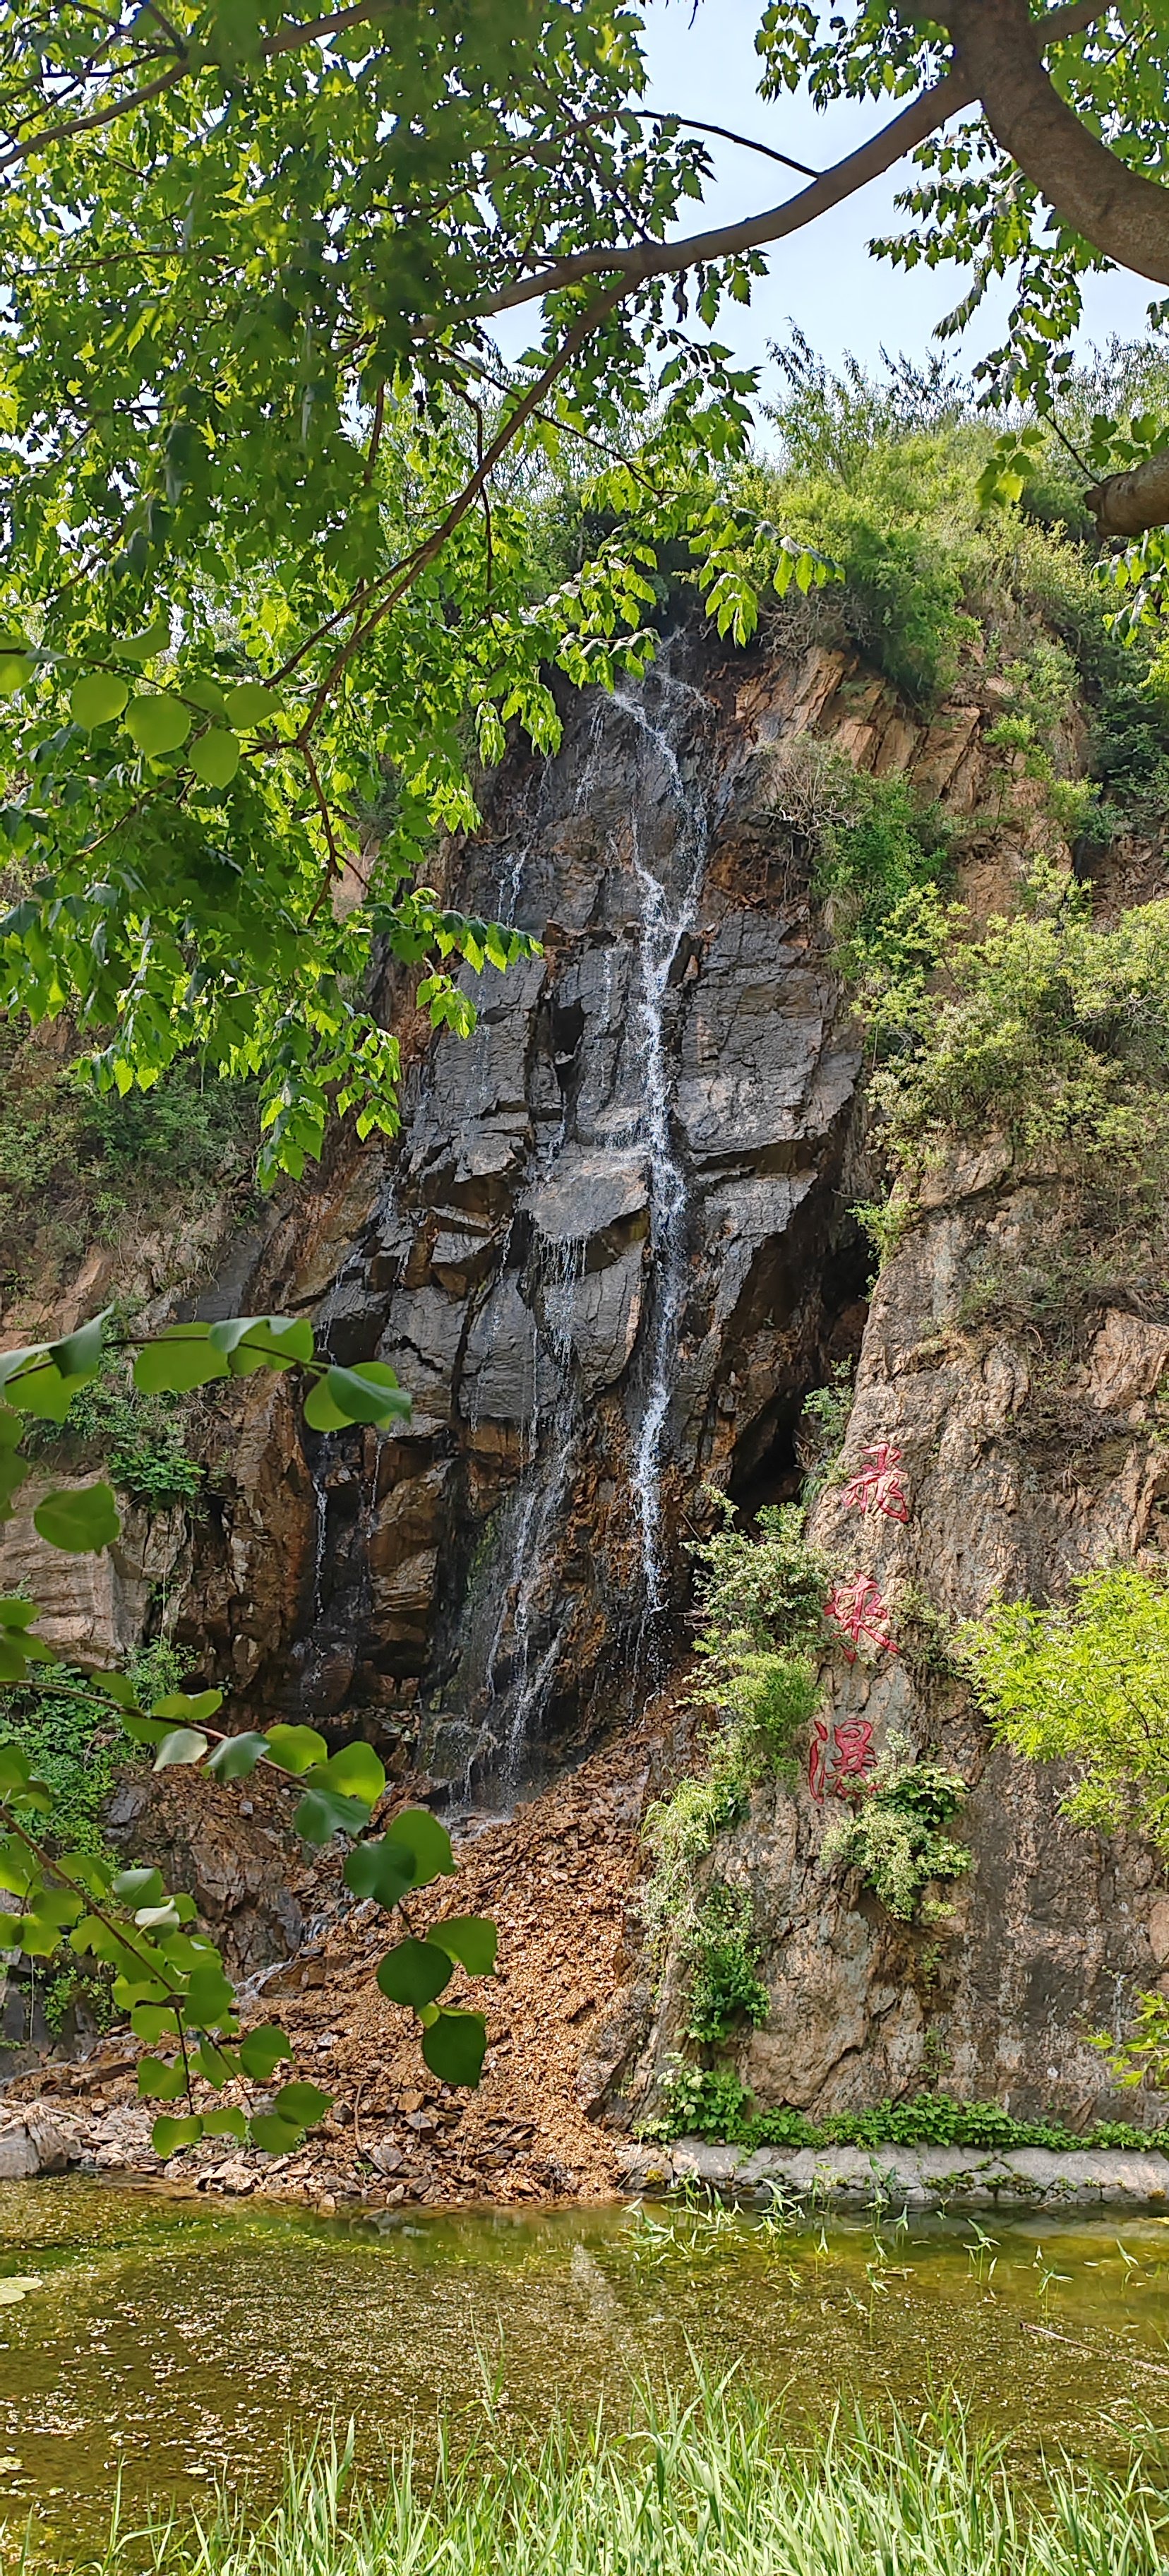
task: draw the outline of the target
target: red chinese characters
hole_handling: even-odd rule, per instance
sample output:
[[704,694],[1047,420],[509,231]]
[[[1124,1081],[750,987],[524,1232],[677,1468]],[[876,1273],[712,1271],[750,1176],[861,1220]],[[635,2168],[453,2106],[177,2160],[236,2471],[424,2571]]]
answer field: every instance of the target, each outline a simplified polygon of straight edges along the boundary
[[844,1508],[859,1509],[863,1517],[875,1510],[888,1519],[904,1524],[909,1518],[909,1506],[899,1472],[902,1456],[901,1450],[887,1441],[866,1448],[862,1454],[865,1462],[847,1486],[843,1498]]
[[889,1625],[889,1615],[873,1576],[859,1571],[855,1576],[835,1582],[825,1605],[825,1617],[839,1628],[847,1661],[855,1662],[859,1646],[867,1643],[881,1652],[895,1652]]
[[858,1716],[843,1718],[831,1731],[824,1717],[817,1717],[813,1724],[808,1773],[811,1796],[820,1803],[829,1792],[841,1796],[849,1796],[864,1788],[874,1761],[872,1746],[873,1726],[868,1719]]

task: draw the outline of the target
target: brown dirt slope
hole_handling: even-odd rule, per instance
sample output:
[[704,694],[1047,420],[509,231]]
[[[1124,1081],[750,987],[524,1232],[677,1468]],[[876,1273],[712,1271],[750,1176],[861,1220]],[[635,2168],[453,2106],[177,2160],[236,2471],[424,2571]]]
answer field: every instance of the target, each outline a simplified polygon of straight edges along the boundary
[[[507,1819],[465,1834],[457,1846],[458,1874],[424,1891],[409,1910],[414,1931],[445,1913],[485,1913],[499,1926],[498,1974],[466,1995],[478,2005],[488,1999],[488,2052],[478,2093],[453,2093],[428,2074],[412,2014],[383,2000],[374,1979],[386,1945],[386,1917],[345,1897],[337,1857],[325,1857],[315,1871],[317,1908],[309,1940],[296,1958],[259,1981],[246,2021],[279,2019],[293,2043],[296,2073],[334,2094],[334,2108],[298,2155],[274,2159],[209,2142],[170,2160],[165,2179],[211,2188],[309,2199],[327,2207],[355,2193],[371,2204],[607,2196],[618,2184],[612,2143],[587,2115],[578,2090],[580,2065],[632,1964],[639,1937],[636,1887],[646,1859],[639,1826],[647,1794],[657,1787],[670,1724],[659,1710]],[[83,2066],[47,2066],[6,2088],[4,2115],[33,2099],[70,2116],[75,2151],[96,2159],[99,2171],[161,2171],[149,2148],[149,2111],[136,2098],[133,2043],[113,2038]]]

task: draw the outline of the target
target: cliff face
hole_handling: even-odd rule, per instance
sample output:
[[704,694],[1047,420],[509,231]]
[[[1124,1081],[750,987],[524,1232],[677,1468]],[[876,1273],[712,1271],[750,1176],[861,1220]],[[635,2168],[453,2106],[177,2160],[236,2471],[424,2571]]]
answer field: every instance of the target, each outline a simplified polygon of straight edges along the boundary
[[[811,836],[797,753],[814,736],[877,776],[901,775],[965,825],[962,889],[977,910],[1007,899],[1040,829],[1038,790],[1020,776],[1006,799],[985,735],[999,704],[978,670],[932,722],[917,717],[851,655],[808,636],[792,618],[747,655],[677,636],[643,687],[572,700],[558,757],[508,763],[479,836],[446,854],[446,898],[539,932],[544,956],[505,975],[467,976],[480,1016],[470,1043],[410,1029],[402,1135],[340,1159],[244,1239],[200,1312],[301,1308],[337,1359],[388,1358],[415,1398],[407,1436],[305,1439],[281,1384],[210,1392],[202,1429],[214,1487],[189,1549],[167,1538],[180,1643],[210,1678],[231,1680],[238,1719],[282,1709],[376,1739],[399,1773],[420,1773],[457,1808],[507,1806],[588,1738],[629,1725],[686,1647],[687,1539],[709,1524],[704,1488],[726,1485],[747,1512],[799,1489],[793,1435],[803,1400],[838,1357],[861,1355],[844,1465],[881,1440],[902,1448],[910,1519],[865,1524],[865,1567],[888,1600],[915,1585],[946,1621],[981,1608],[995,1589],[1043,1594],[1113,1553],[1156,1544],[1165,1486],[1156,1403],[1169,1332],[1118,1305],[1098,1318],[1057,1417],[1038,1399],[1026,1335],[991,1323],[977,1283],[1052,1259],[1069,1218],[1054,1174],[1013,1172],[993,1145],[934,1176],[931,1202],[865,1299],[870,1262],[848,1208],[865,1193],[859,1045],[830,966],[830,930],[808,895]],[[940,2081],[960,2091],[1081,2114],[1104,2103],[1101,2061],[1084,2043],[1169,1961],[1169,1901],[1147,1848],[1074,1830],[1058,1817],[1060,1782],[993,1751],[959,1686],[909,1629],[900,1656],[827,1674],[826,1731],[857,1721],[876,1752],[895,1731],[940,1753],[973,1784],[961,1827],[975,1854],[947,1924],[908,1929],[817,1860],[830,1800],[768,1786],[718,1852],[719,1874],[749,1891],[772,2017],[739,2054],[757,2098],[827,2112]],[[676,1966],[655,1995],[634,1961],[606,2028],[587,2027],[589,2104],[617,2124],[649,2104],[684,2017]],[[271,1857],[227,1865],[249,1964],[296,1938],[296,1909],[273,1893],[289,1864],[273,1838]],[[813,1536],[856,1548],[830,1490]]]
[[[1169,1902],[1158,1857],[1133,1836],[1102,1837],[1070,1825],[1058,1811],[1068,1784],[1057,1766],[1032,1767],[994,1746],[926,1631],[896,1607],[929,1601],[948,1623],[980,1610],[997,1590],[1012,1598],[1057,1596],[1076,1572],[1162,1544],[1169,1475],[1157,1391],[1169,1361],[1169,1329],[1114,1306],[1095,1318],[1055,1416],[1042,1399],[1034,1338],[970,1318],[977,1285],[1055,1266],[1071,1222],[1065,1187],[1053,1173],[1015,1176],[995,1149],[963,1157],[931,1180],[928,1208],[880,1275],[873,1296],[841,1467],[855,1476],[870,1445],[895,1443],[909,1514],[904,1523],[874,1513],[858,1526],[834,1484],[816,1507],[812,1535],[876,1580],[902,1650],[871,1667],[835,1656],[825,1670],[822,1723],[828,1743],[870,1731],[874,1754],[896,1733],[944,1760],[971,1784],[960,1827],[973,1867],[946,1890],[947,1916],[919,1928],[894,1921],[851,1874],[823,1871],[818,1854],[835,1802],[817,1764],[806,1761],[794,1795],[772,1784],[756,1793],[750,1817],[718,1843],[718,1874],[750,1894],[772,2012],[737,2054],[759,2103],[791,2103],[821,2116],[940,2083],[965,2098],[1001,2101],[1022,2118],[1056,2108],[1072,2119],[1134,2115],[1133,2096],[1115,2097],[1088,2033],[1122,2028],[1133,1989],[1154,1986],[1169,1962]],[[631,1989],[600,2047],[609,2083],[629,2108],[644,2103],[678,2039],[684,2016],[676,1962],[655,2007],[645,1988]]]
[[[809,738],[966,816],[985,795],[980,731],[995,699],[977,686],[926,724],[844,652],[805,638],[793,619],[749,655],[675,637],[642,687],[570,701],[557,759],[509,764],[480,836],[449,854],[444,892],[453,903],[539,932],[546,953],[525,967],[467,977],[480,1017],[470,1043],[445,1036],[416,1051],[396,1147],[368,1148],[276,1230],[247,1289],[249,1303],[309,1307],[337,1358],[388,1358],[415,1395],[410,1436],[388,1444],[346,1435],[304,1451],[283,1393],[259,1388],[222,1436],[218,1524],[204,1530],[182,1634],[261,1705],[292,1702],[321,1721],[358,1722],[459,1797],[495,1804],[542,1775],[547,1755],[634,1711],[685,1641],[686,1539],[707,1524],[706,1485],[724,1485],[749,1508],[797,1490],[792,1434],[805,1393],[860,1344],[869,1261],[856,1229],[859,1045],[829,965],[830,938],[809,897],[810,816],[797,753]],[[1003,828],[972,844],[969,874],[987,900],[1007,884],[1034,826],[1025,785]]]
[[[711,1478],[753,1497],[792,1489],[794,1418],[841,1336],[856,1336],[865,1266],[845,1210],[858,1062],[790,835],[775,827],[777,752],[819,714],[841,676],[831,657],[813,652],[744,671],[676,643],[642,689],[570,705],[559,758],[509,772],[485,835],[452,857],[446,892],[462,906],[539,930],[546,954],[524,967],[468,979],[480,1016],[470,1043],[442,1036],[411,1077],[401,1142],[353,1174],[345,1226],[331,1228],[328,1286],[320,1240],[264,1267],[264,1296],[311,1304],[336,1356],[388,1358],[415,1397],[409,1436],[395,1442],[323,1441],[306,1461],[283,1446],[281,1397],[258,1396],[241,1465],[231,1467],[222,1542],[195,1575],[199,1613],[258,1696],[293,1695],[306,1713],[393,1729],[432,1778],[493,1801],[538,1775],[543,1754],[630,1710],[676,1641],[670,1621],[687,1588],[683,1544]],[[280,1495],[255,1497],[259,1457],[279,1460]]]

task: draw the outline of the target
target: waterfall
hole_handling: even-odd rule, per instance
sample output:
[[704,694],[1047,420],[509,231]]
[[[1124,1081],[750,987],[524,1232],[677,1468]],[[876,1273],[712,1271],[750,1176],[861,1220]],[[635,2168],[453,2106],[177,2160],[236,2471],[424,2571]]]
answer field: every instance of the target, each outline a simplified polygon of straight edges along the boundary
[[[487,1369],[494,1363],[504,1311],[514,1352],[517,1305],[532,1318],[531,1398],[519,1427],[519,1480],[500,1511],[496,1540],[469,1599],[455,1700],[473,1730],[462,1795],[489,1786],[510,1804],[526,1779],[569,1641],[561,1573],[578,1473],[588,1452],[588,1413],[582,1382],[577,1301],[590,1266],[587,1213],[575,1204],[582,1170],[641,1172],[648,1217],[649,1269],[625,1393],[614,1395],[629,1424],[629,1508],[638,1581],[627,1611],[631,1632],[642,1640],[667,1603],[660,1490],[686,1285],[688,1182],[674,1128],[675,1052],[671,987],[684,944],[697,919],[717,798],[688,747],[710,728],[712,702],[672,671],[668,642],[645,682],[596,697],[578,750],[569,814],[601,821],[600,879],[614,908],[603,972],[590,998],[585,1038],[612,1048],[612,1078],[605,1098],[586,1109],[566,1088],[556,1123],[547,1114],[523,1199],[533,1232],[526,1242],[513,1216],[485,1304],[475,1377],[463,1410],[473,1433],[481,1426]],[[528,828],[507,849],[498,886],[503,917],[514,918],[523,896],[525,866],[541,859],[541,826],[553,800],[548,765]],[[616,805],[613,781],[630,775],[629,728],[633,728],[632,796]],[[505,1276],[514,1282],[510,1308],[501,1293]]]
[[696,709],[708,714],[710,701],[675,677],[664,663],[652,673],[661,699],[661,720],[655,723],[642,696],[617,688],[616,703],[635,725],[659,767],[678,817],[670,887],[643,855],[641,819],[636,809],[631,819],[633,869],[641,900],[639,1050],[644,1082],[643,1136],[649,1155],[653,1281],[650,1334],[644,1396],[634,1439],[631,1485],[640,1535],[645,1619],[663,1608],[660,1479],[672,1386],[672,1367],[685,1287],[687,1183],[672,1134],[672,1083],[665,1042],[664,1003],[680,948],[695,919],[705,873],[711,823],[709,799],[681,774],[676,740]]
[[[548,1572],[551,1540],[561,1520],[570,1487],[579,1430],[579,1388],[573,1362],[572,1326],[574,1289],[583,1271],[585,1244],[572,1240],[541,1250],[533,1299],[534,1326],[555,1370],[555,1395],[544,1413],[536,1395],[525,1443],[531,1458],[514,1500],[503,1565],[498,1569],[499,1605],[486,1661],[485,1684],[490,1710],[495,1765],[503,1794],[513,1800],[522,1780],[532,1724],[543,1711],[555,1674],[562,1641],[555,1623],[537,1655],[542,1587]],[[496,1679],[510,1629],[510,1649],[503,1689]]]

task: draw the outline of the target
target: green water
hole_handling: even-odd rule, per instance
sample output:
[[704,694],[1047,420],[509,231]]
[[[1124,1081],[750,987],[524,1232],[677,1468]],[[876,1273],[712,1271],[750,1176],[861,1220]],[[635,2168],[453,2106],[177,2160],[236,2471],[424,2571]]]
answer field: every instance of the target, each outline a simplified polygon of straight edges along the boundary
[[838,2400],[894,2401],[914,2414],[953,2391],[981,2422],[1007,2435],[1021,2471],[1046,2447],[1112,2461],[1169,2419],[1169,2220],[980,2223],[928,2220],[876,2231],[869,2224],[781,2227],[746,2216],[611,2208],[544,2214],[412,2215],[376,2226],[257,2206],[179,2199],[72,2179],[0,2187],[0,2275],[40,2276],[20,2304],[0,2306],[0,2496],[9,2515],[34,2508],[60,2543],[93,2534],[104,2521],[118,2470],[127,2504],[207,2493],[217,2477],[275,2483],[287,2434],[301,2442],[324,2421],[354,2418],[359,2455],[373,2467],[407,2430],[426,2448],[439,2414],[473,2422],[487,2386],[522,2440],[558,2405],[623,2407],[639,2374],[687,2379],[689,2347],[716,2372],[738,2362],[801,2423],[824,2417]]

